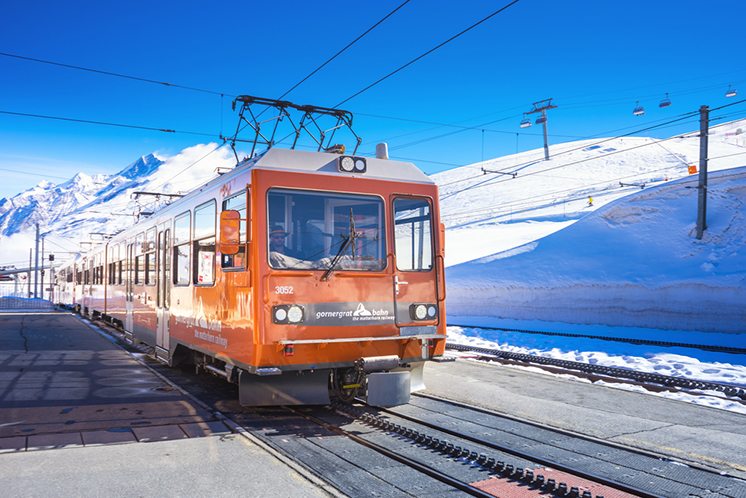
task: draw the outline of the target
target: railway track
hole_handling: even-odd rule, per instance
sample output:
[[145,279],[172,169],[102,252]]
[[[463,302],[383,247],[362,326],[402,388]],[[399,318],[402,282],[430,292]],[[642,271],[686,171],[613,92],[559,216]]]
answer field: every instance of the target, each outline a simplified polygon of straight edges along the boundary
[[607,444],[497,414],[431,397],[413,396],[410,404],[392,409],[373,408],[360,404],[329,407],[282,407],[246,409],[238,405],[234,386],[219,379],[185,370],[168,368],[154,361],[142,361],[175,387],[187,393],[222,419],[230,421],[235,431],[282,455],[317,480],[323,481],[329,494],[367,497],[444,495],[495,496],[546,496],[584,498],[620,496],[746,496],[746,483],[731,477],[670,461],[616,444]]
[[642,372],[620,367],[606,366],[540,356],[458,344],[447,344],[447,348],[451,350],[476,353],[486,360],[501,360],[519,364],[558,368],[568,373],[580,373],[586,376],[597,375],[617,379],[627,379],[645,385],[653,384],[667,388],[674,388],[684,391],[692,391],[699,392],[708,390],[718,392],[730,397],[746,401],[746,389],[738,386],[647,372]]
[[734,354],[746,354],[746,348],[730,346],[722,346],[688,343],[643,339],[614,337],[586,334],[562,332],[543,331],[539,331],[523,329],[496,327],[467,325],[450,323],[447,325],[465,328],[476,328],[533,335],[580,338],[625,343],[639,345],[647,345],[661,347],[677,347],[697,349],[706,351],[727,353]]

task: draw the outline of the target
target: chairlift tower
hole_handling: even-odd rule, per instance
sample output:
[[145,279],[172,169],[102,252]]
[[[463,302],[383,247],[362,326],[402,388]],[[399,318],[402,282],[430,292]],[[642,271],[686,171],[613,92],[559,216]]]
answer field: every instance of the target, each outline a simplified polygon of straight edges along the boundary
[[549,160],[548,136],[547,127],[547,116],[546,111],[556,108],[558,106],[552,105],[552,98],[551,98],[532,103],[533,109],[527,112],[526,114],[540,113],[541,115],[536,119],[535,124],[543,124],[544,149],[545,155],[545,160]]

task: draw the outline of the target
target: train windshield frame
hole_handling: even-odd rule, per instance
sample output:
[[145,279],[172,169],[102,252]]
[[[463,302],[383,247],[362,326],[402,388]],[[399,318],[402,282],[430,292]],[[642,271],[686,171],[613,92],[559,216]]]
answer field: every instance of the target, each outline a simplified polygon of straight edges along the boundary
[[361,271],[376,272],[385,270],[387,265],[386,248],[385,201],[381,196],[280,188],[272,188],[267,191],[267,245],[268,263],[271,268],[279,270],[316,270]]

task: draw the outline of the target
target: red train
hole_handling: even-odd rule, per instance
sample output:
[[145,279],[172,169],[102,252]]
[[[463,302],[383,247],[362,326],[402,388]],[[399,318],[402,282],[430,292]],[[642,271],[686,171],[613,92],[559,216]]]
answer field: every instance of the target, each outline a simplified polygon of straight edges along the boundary
[[413,164],[385,159],[272,148],[257,158],[248,160],[117,235],[104,245],[57,272],[57,300],[122,327],[127,337],[153,346],[156,358],[171,365],[187,361],[239,385],[240,402],[245,405],[324,404],[333,396],[346,399],[361,395],[381,407],[408,402],[410,390],[421,387],[423,363],[445,352],[444,228],[439,219],[437,186]]

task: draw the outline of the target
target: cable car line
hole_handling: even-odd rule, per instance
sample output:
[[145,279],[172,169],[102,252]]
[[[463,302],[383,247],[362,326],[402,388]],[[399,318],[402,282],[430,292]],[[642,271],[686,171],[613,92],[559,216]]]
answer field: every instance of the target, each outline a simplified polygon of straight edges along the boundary
[[512,0],[512,1],[456,34],[401,66],[382,77],[350,96],[333,106],[334,109],[340,106],[370,89],[430,54],[483,23],[498,14],[519,2],[521,0]]

